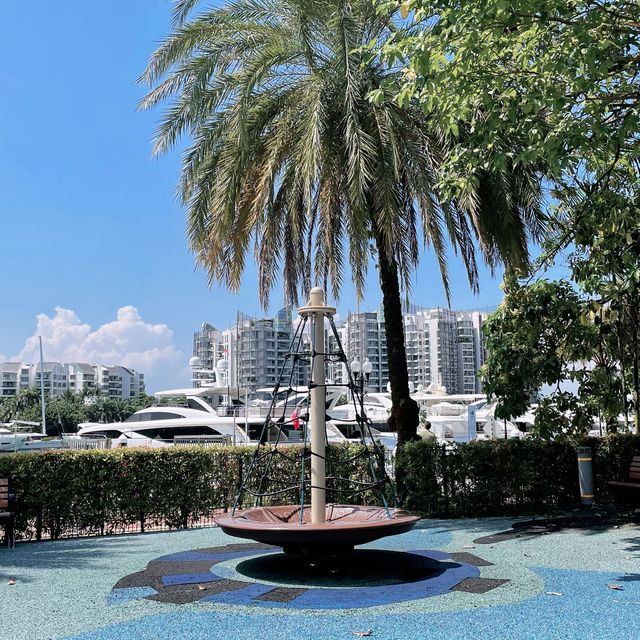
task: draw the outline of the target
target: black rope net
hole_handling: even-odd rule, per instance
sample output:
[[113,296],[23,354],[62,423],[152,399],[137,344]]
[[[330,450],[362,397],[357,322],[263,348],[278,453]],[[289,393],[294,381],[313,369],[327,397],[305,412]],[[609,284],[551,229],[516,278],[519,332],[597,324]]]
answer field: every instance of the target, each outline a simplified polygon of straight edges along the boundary
[[[352,373],[333,318],[329,315],[327,319],[331,341],[324,341],[334,347],[320,353],[302,343],[310,318],[305,315],[299,322],[281,367],[278,378],[261,432],[260,438],[233,505],[233,514],[240,507],[298,504],[301,523],[310,499],[312,486],[310,476],[311,456],[309,425],[310,391],[320,386],[325,387],[327,401],[325,411],[327,427],[325,433],[325,477],[326,503],[355,504],[379,504],[385,507],[390,518],[389,504],[398,504],[394,488],[385,466],[384,446],[374,440],[371,420],[364,409],[364,391],[363,380],[357,381]],[[336,405],[336,395],[346,396],[353,409],[351,418],[340,417],[340,423],[355,425],[356,438],[348,441],[355,446],[334,446],[329,449],[329,432],[340,433],[332,421],[331,408]],[[317,356],[323,357],[323,372],[329,364],[343,364],[346,375],[346,383],[336,383],[313,379],[313,359]],[[307,366],[310,374],[308,387],[303,391],[293,385],[297,368]],[[292,432],[300,435],[292,442]],[[323,316],[317,316],[317,322],[324,322]]]

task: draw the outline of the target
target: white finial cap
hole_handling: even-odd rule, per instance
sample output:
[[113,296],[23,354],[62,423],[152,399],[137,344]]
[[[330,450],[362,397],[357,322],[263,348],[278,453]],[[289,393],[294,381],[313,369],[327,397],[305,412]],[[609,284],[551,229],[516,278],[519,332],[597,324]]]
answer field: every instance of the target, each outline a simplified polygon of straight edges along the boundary
[[313,287],[310,292],[310,299],[309,306],[317,307],[320,306],[324,306],[324,290],[318,287]]

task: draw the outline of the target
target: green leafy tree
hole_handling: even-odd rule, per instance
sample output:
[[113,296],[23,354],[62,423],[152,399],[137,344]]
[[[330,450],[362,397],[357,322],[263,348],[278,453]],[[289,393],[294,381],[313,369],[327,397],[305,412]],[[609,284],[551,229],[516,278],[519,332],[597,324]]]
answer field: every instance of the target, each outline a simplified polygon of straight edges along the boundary
[[[487,152],[507,138],[521,141],[522,149],[512,160],[517,164],[537,163],[544,158],[548,177],[586,198],[603,186],[613,174],[623,175],[626,182],[637,180],[640,120],[640,25],[637,0],[409,0],[404,3],[416,25],[412,32],[393,34],[381,50],[388,59],[403,61],[410,72],[396,89],[398,102],[417,97],[430,117],[436,119],[454,140],[463,129],[468,134],[448,157],[447,185],[455,191],[460,185],[461,168],[467,168],[466,181],[472,180],[475,172],[500,159]],[[379,0],[379,10],[383,13],[396,2]]]
[[519,170],[507,159],[500,168],[477,172],[465,189],[452,198],[443,198],[436,188],[438,173],[450,150],[444,131],[426,119],[418,101],[408,101],[400,108],[386,87],[406,72],[362,50],[367,43],[384,41],[401,28],[393,14],[377,14],[371,0],[238,0],[194,13],[198,0],[174,1],[174,30],[153,55],[141,80],[153,87],[140,105],[146,109],[168,101],[169,105],[156,137],[154,153],[170,150],[184,134],[193,140],[184,157],[179,194],[188,211],[187,234],[198,264],[206,270],[210,283],[219,282],[237,291],[251,246],[258,265],[260,299],[265,304],[281,271],[287,300],[296,303],[300,289],[308,290],[312,281],[320,281],[338,299],[347,263],[358,292],[362,292],[371,250],[376,258],[382,292],[393,408],[390,420],[396,425],[400,443],[415,437],[418,420],[417,404],[410,398],[404,341],[401,290],[408,291],[423,242],[435,251],[447,292],[447,243],[463,257],[472,287],[477,288],[476,242],[490,266],[502,260],[510,269],[524,268],[527,263],[527,231],[540,232],[537,172],[531,167]]
[[[591,305],[590,321],[595,325],[598,339],[593,370],[581,373],[582,409],[591,393],[591,413],[597,404],[614,427],[613,413],[620,407],[627,413],[627,389],[631,389],[635,426],[640,425],[640,389],[637,282],[638,264],[636,249],[640,135],[640,24],[636,0],[407,0],[402,3],[404,15],[413,23],[413,30],[392,34],[383,46],[372,42],[369,48],[394,63],[404,64],[407,70],[401,82],[393,87],[399,105],[417,98],[430,118],[446,131],[452,147],[441,168],[440,188],[452,197],[474,180],[475,174],[510,158],[517,167],[533,164],[544,171],[556,199],[554,227],[556,232],[546,245],[540,264],[550,263],[562,249],[569,248],[574,283]],[[505,157],[491,152],[506,139],[517,141],[522,151]],[[397,3],[379,0],[381,14]],[[567,394],[562,401],[566,408],[576,400]],[[555,401],[547,400],[543,411]]]
[[[98,395],[95,401],[87,403],[84,398],[95,396],[94,392],[75,394],[68,389],[59,396],[47,396],[45,401],[47,429],[49,436],[75,432],[81,422],[122,422],[138,410],[151,406],[157,402],[154,397],[143,394],[127,399],[111,398]],[[0,421],[20,420],[41,422],[41,397],[38,388],[29,388],[21,391],[18,395],[0,400]]]
[[593,318],[599,327],[603,348],[613,355],[621,374],[622,394],[626,401],[627,389],[631,391],[635,430],[640,426],[640,299],[640,220],[638,216],[640,194],[631,190],[626,193],[620,191],[606,190],[598,193],[591,201],[591,205],[575,220],[575,249],[569,258],[575,282],[593,299]]
[[[496,415],[502,418],[517,417],[525,412],[533,399],[540,400],[535,415],[534,431],[540,436],[549,439],[559,434],[582,434],[589,430],[595,419],[604,419],[610,431],[616,430],[618,417],[624,406],[622,383],[615,345],[610,339],[611,335],[602,319],[608,314],[597,302],[588,299],[567,281],[554,282],[542,280],[524,286],[511,279],[506,283],[504,300],[485,325],[486,344],[488,355],[482,370],[483,384],[488,394],[498,399]],[[548,385],[552,391],[543,398],[537,399],[542,385]],[[565,388],[567,383],[573,383],[575,390],[570,391]]]

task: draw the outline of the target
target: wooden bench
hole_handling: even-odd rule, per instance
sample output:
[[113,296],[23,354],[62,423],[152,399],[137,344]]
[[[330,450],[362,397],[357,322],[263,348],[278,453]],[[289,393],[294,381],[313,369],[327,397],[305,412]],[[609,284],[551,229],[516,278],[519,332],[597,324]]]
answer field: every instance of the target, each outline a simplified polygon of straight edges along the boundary
[[626,481],[609,481],[608,486],[618,493],[623,494],[630,498],[640,499],[640,456],[635,456],[632,460],[628,473],[628,477]]
[[0,478],[0,525],[4,525],[5,533],[5,545],[11,548],[15,545],[14,523],[15,521],[15,497],[11,490],[11,484],[8,478]]

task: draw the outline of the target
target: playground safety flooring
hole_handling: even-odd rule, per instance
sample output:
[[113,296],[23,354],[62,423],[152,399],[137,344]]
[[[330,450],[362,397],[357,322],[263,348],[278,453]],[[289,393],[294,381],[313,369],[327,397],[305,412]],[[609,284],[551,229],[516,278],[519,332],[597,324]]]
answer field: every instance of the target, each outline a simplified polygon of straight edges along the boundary
[[163,533],[19,544],[14,550],[0,549],[0,640],[67,640],[247,639],[266,640],[302,638],[313,640],[370,637],[382,640],[429,639],[628,639],[640,637],[640,525],[613,523],[563,528],[540,526],[521,527],[517,519],[421,521],[412,532],[366,545],[347,563],[318,563],[308,566],[282,556],[279,550],[232,538],[213,528]]

